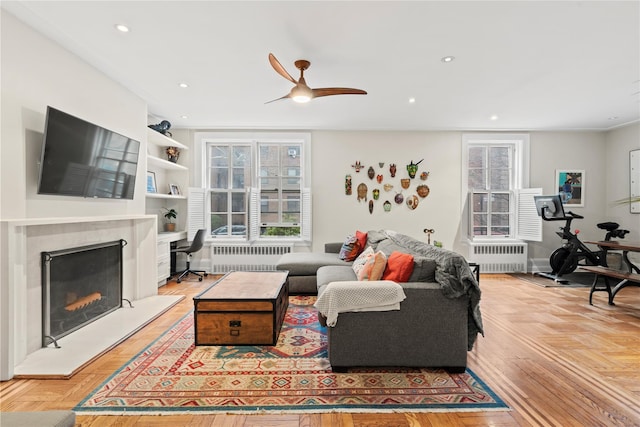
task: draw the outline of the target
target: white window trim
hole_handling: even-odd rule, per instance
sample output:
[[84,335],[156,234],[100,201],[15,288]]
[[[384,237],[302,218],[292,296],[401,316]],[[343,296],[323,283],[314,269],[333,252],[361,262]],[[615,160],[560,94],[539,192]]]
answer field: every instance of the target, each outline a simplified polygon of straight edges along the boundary
[[469,202],[468,171],[468,147],[475,145],[500,144],[506,144],[513,145],[514,149],[513,178],[514,176],[513,188],[513,192],[529,187],[529,175],[530,141],[529,134],[523,133],[464,133],[462,136],[462,155],[461,204],[464,208],[462,225],[463,229],[461,234],[464,240],[470,239],[476,242],[518,242],[522,240],[516,237],[519,233],[515,227],[517,223],[517,204],[513,204],[511,208],[515,215],[511,217],[510,226],[512,229],[512,237],[472,237],[469,232],[470,222]]

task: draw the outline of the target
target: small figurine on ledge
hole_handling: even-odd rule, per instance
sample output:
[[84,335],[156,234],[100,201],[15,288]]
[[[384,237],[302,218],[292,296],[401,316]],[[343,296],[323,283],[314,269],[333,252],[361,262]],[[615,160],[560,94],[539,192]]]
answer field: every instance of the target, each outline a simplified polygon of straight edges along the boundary
[[170,129],[171,125],[170,121],[164,120],[157,124],[148,125],[148,127],[154,130],[167,136],[171,137],[172,135],[168,130]]

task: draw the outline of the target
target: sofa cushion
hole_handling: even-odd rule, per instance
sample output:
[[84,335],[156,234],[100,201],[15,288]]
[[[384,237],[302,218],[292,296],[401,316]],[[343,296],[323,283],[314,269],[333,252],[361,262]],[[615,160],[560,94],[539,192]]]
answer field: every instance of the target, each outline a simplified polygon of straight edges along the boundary
[[357,277],[359,275],[365,264],[369,256],[374,254],[374,252],[372,248],[371,247],[367,247],[353,262],[352,267]]
[[395,243],[389,239],[384,239],[386,240],[379,241],[375,249],[384,253],[388,256],[395,251],[399,252],[410,253],[407,249]]
[[412,274],[414,267],[414,257],[411,255],[403,252],[394,251],[389,256],[387,260],[387,265],[383,274],[382,279],[398,282],[407,282]]
[[322,294],[329,283],[339,281],[353,281],[358,279],[351,266],[323,266],[318,269],[316,280],[318,295]]
[[384,272],[387,262],[387,256],[382,252],[378,251],[372,255],[368,256],[366,261],[363,267],[358,276],[358,280],[363,281],[365,280],[368,281],[380,280]]
[[277,270],[285,271],[285,270],[289,271],[289,276],[314,276],[319,268],[326,265],[338,265],[350,267],[351,263],[338,259],[337,254],[333,253],[320,253],[322,252],[312,253],[297,252],[293,253],[283,254],[276,265]]
[[357,240],[358,240],[361,250],[361,251],[367,247],[367,234],[366,232],[356,231],[355,235]]
[[435,260],[429,258],[418,256],[414,256],[413,260],[414,264],[413,271],[409,279],[410,282],[435,282],[435,276],[436,264]]
[[359,241],[355,235],[349,235],[343,244],[341,249],[339,253],[339,259],[346,261],[354,261],[363,249],[360,245]]

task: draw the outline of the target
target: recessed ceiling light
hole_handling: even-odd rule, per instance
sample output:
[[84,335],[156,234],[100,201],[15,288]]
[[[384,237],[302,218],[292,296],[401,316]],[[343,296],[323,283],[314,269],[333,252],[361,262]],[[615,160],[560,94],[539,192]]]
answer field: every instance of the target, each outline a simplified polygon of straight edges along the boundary
[[189,117],[186,115],[181,115],[182,120],[183,119],[187,119]]
[[183,82],[178,84],[180,85],[179,86],[182,88],[187,88],[188,86],[188,84]]
[[415,103],[416,101],[416,99],[412,97],[410,98],[409,98],[408,102],[411,103]]
[[618,116],[612,116],[607,118],[609,119],[607,120],[615,120],[619,118]]
[[456,58],[453,56],[446,56],[442,58],[441,57],[441,61],[447,63],[451,62]]
[[125,33],[129,32],[130,31],[129,27],[123,24],[116,24],[115,27],[118,31]]
[[490,116],[490,120],[494,121],[498,119],[499,118],[498,116],[494,114],[495,115]]

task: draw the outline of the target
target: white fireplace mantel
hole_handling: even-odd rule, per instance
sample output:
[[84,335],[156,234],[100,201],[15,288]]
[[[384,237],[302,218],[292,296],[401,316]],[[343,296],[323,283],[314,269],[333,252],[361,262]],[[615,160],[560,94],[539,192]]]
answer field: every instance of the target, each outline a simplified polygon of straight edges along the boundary
[[42,345],[37,343],[41,332],[41,285],[40,252],[99,243],[111,240],[123,239],[127,241],[123,274],[123,297],[133,302],[157,295],[156,266],[157,215],[119,215],[115,216],[43,218],[0,220],[0,380],[7,380],[13,377],[15,368],[31,354],[39,350]]

